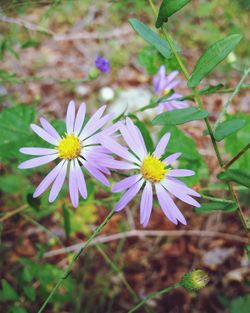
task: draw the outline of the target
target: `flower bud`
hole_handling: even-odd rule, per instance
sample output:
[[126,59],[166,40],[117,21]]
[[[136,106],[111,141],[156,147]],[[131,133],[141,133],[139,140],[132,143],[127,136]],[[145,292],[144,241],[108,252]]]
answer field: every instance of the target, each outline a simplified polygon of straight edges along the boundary
[[209,278],[206,272],[202,270],[194,270],[184,275],[181,280],[181,284],[186,290],[191,291],[196,291],[203,288],[208,284],[209,280]]
[[100,71],[96,68],[91,68],[88,74],[89,79],[94,80],[100,75]]

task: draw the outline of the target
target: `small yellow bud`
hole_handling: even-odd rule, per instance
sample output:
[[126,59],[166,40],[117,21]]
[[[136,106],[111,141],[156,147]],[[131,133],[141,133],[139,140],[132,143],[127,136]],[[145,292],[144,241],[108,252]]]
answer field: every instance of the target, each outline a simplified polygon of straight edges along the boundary
[[206,272],[202,270],[194,270],[184,275],[181,280],[181,285],[186,289],[189,291],[195,291],[199,290],[203,288],[208,284],[209,280],[209,278]]

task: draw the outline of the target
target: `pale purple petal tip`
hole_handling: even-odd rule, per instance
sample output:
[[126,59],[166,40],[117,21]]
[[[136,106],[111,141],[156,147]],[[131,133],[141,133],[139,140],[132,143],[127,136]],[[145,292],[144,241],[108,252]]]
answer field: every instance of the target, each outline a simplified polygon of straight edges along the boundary
[[44,129],[46,131],[53,137],[58,140],[62,139],[61,138],[57,131],[56,130],[45,118],[41,117],[40,120],[40,122]]
[[52,154],[54,155],[43,156],[31,159],[26,161],[22,163],[17,167],[20,169],[27,169],[37,167],[48,163],[58,158],[58,155],[56,154]]
[[66,129],[68,134],[73,133],[74,124],[75,118],[75,105],[74,101],[70,101],[70,102],[67,109],[66,118]]
[[147,225],[152,211],[153,203],[153,194],[152,187],[151,183],[147,181],[145,186],[143,190],[140,205],[140,222],[145,228]]
[[166,133],[160,140],[154,152],[154,155],[158,158],[160,158],[164,152],[169,141],[171,135],[170,133]]
[[77,135],[79,134],[82,128],[85,117],[86,111],[86,104],[84,103],[82,103],[79,108],[76,116],[74,128],[74,134]]
[[53,202],[57,197],[62,187],[66,177],[68,161],[66,161],[61,169],[52,186],[49,196],[49,202]]
[[115,207],[115,211],[117,212],[122,210],[135,196],[139,191],[143,183],[143,180],[140,181],[136,183],[126,191],[122,197],[116,205]]

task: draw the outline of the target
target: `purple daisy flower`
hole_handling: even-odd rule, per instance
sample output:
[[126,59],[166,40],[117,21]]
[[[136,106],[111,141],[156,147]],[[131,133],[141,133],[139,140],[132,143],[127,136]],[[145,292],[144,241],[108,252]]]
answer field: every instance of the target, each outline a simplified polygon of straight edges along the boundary
[[170,133],[166,133],[160,140],[155,150],[152,154],[148,153],[142,136],[140,131],[128,117],[124,123],[120,122],[118,126],[121,134],[128,146],[128,149],[121,145],[112,138],[107,136],[102,136],[101,141],[104,147],[115,153],[118,156],[126,160],[124,161],[115,160],[108,162],[105,161],[101,164],[110,168],[123,169],[132,169],[138,171],[114,185],[112,189],[113,192],[125,192],[115,207],[115,211],[120,211],[134,198],[141,188],[143,188],[140,205],[140,222],[145,227],[147,226],[151,213],[153,205],[153,186],[155,189],[157,198],[164,213],[170,221],[176,224],[180,221],[181,223],[186,225],[186,220],[172,199],[169,192],[177,198],[193,206],[200,207],[200,204],[190,196],[200,197],[200,195],[175,177],[180,177],[191,176],[195,174],[193,171],[185,169],[172,169],[171,165],[176,159],[180,157],[181,153],[175,153],[162,160],[162,156],[170,138]]
[[[179,73],[178,71],[174,71],[169,74],[170,75],[166,75],[166,70],[164,65],[161,65],[159,70],[157,74],[153,77],[153,84],[155,93],[160,96],[164,96],[168,95],[171,90],[176,87],[181,83],[181,80],[176,79],[176,78]],[[164,111],[169,111],[175,109],[180,109],[188,107],[189,105],[187,102],[183,101],[178,101],[174,100],[174,99],[182,97],[182,95],[178,93],[174,92],[164,103],[164,100],[159,104],[157,110],[158,108],[158,113],[162,113]]]
[[98,56],[95,61],[95,64],[96,66],[101,72],[108,73],[110,69],[110,65],[108,60],[104,57],[102,56]]
[[81,166],[85,168],[90,174],[105,185],[108,186],[109,182],[104,174],[110,174],[109,170],[93,160],[93,158],[101,158],[109,156],[111,159],[110,152],[99,144],[99,135],[102,133],[107,135],[111,135],[113,131],[111,127],[103,131],[99,130],[112,118],[111,114],[103,115],[106,106],[102,106],[88,121],[83,128],[86,110],[85,102],[81,104],[76,115],[75,102],[71,101],[68,106],[66,117],[66,132],[64,137],[61,137],[56,130],[46,119],[42,118],[40,120],[42,127],[31,123],[31,129],[40,137],[55,147],[51,148],[25,147],[20,149],[21,153],[35,156],[39,156],[24,162],[19,165],[19,169],[25,169],[37,167],[48,163],[60,158],[60,162],[49,172],[36,189],[33,195],[35,197],[39,196],[52,185],[49,196],[49,202],[53,202],[57,197],[63,185],[68,169],[69,171],[69,192],[72,203],[74,207],[78,207],[79,197],[79,193],[85,200],[87,196],[87,191],[85,179],[82,171]]

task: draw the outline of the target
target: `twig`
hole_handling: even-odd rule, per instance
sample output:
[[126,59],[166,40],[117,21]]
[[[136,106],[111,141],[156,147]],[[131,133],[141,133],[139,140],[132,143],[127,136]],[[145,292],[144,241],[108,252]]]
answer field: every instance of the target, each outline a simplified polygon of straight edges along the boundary
[[132,28],[126,25],[125,27],[121,28],[115,28],[115,29],[105,33],[104,34],[96,32],[91,32],[93,33],[88,32],[84,32],[69,34],[57,34],[53,36],[53,40],[58,41],[63,41],[82,40],[96,40],[100,39],[105,40],[110,39],[116,37],[125,36],[130,34],[134,32],[133,31]]
[[0,222],[2,222],[16,214],[26,209],[27,207],[28,209],[28,205],[24,205],[16,209],[11,211],[6,214],[1,218],[0,217]]
[[[112,241],[116,241],[125,238],[136,237],[140,238],[149,237],[163,237],[168,236],[175,237],[186,236],[190,237],[194,236],[209,237],[219,237],[229,241],[235,241],[240,242],[245,244],[248,243],[248,239],[240,236],[227,233],[209,231],[195,230],[178,230],[174,231],[148,230],[133,230],[111,235],[105,236],[99,236],[94,239],[91,243],[91,245],[95,245],[99,243],[106,243]],[[87,243],[80,243],[68,247],[56,250],[50,251],[44,254],[45,258],[53,257],[58,255],[76,251],[80,248],[84,247]]]
[[25,28],[29,30],[40,32],[41,32],[47,35],[53,36],[54,34],[53,32],[43,27],[41,27],[33,23],[23,20],[16,18],[8,17],[0,14],[0,21],[2,22],[19,25],[20,26]]
[[246,145],[238,154],[227,163],[224,166],[225,169],[229,168],[232,164],[240,158],[250,147],[250,143]]

